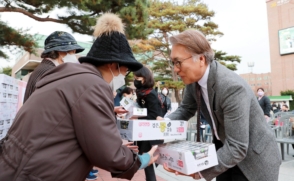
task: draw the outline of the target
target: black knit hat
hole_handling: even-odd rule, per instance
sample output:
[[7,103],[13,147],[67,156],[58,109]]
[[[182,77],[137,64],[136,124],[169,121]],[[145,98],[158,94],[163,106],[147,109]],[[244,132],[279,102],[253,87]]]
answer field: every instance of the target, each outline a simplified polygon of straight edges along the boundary
[[77,44],[77,42],[74,37],[70,34],[66,32],[60,31],[56,31],[52,33],[46,38],[44,45],[45,43],[45,46],[43,54],[48,53],[52,51],[56,51],[65,52],[73,50],[76,50],[76,54],[77,53],[83,52],[84,48]]
[[95,41],[87,55],[87,56],[79,58],[80,63],[86,62],[95,65],[100,65],[108,63],[118,63],[127,67],[132,71],[135,71],[143,67],[143,65],[135,59],[131,49],[127,40],[124,34],[123,25],[122,21],[117,15],[109,13],[105,13],[98,19],[93,36],[97,37]]

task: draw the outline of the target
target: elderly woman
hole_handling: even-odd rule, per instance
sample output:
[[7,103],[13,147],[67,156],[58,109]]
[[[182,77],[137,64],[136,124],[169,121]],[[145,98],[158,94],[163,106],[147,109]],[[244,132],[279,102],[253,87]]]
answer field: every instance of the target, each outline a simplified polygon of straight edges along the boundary
[[45,43],[45,49],[41,55],[43,59],[41,63],[33,72],[30,77],[28,81],[24,98],[24,104],[30,96],[35,90],[35,86],[36,84],[46,72],[65,62],[79,63],[75,55],[76,53],[80,53],[85,49],[83,48],[77,44],[77,42],[74,37],[70,34],[66,32],[59,31],[55,31],[46,38]]

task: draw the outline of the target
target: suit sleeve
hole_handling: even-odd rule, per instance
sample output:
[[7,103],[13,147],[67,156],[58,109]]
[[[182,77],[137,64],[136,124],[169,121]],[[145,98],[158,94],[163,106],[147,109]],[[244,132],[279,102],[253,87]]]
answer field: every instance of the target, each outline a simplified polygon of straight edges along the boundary
[[222,100],[220,102],[222,110],[214,110],[219,114],[223,114],[224,118],[224,124],[223,126],[225,130],[225,139],[223,143],[223,147],[219,148],[217,152],[217,156],[219,164],[217,166],[201,171],[202,176],[207,180],[210,180],[224,172],[228,169],[233,167],[239,163],[246,157],[248,148],[249,140],[249,123],[250,107],[252,99],[248,98],[248,92],[241,85],[237,85],[228,87],[221,92],[222,96]]
[[[167,117],[172,120],[188,120],[193,116],[195,115],[197,108],[197,103],[192,94],[193,94],[193,87],[191,87],[195,85],[196,84],[190,84],[185,88],[184,95],[183,99],[180,106],[178,107],[176,111],[175,111]],[[195,93],[196,95],[196,92]]]
[[88,159],[93,165],[111,172],[113,177],[125,178],[130,180],[140,167],[141,163],[135,153],[125,146],[122,146],[122,140],[116,125],[116,121],[114,113],[113,96],[110,88],[103,84],[97,83],[86,90],[72,108],[72,117],[77,139],[84,153]]

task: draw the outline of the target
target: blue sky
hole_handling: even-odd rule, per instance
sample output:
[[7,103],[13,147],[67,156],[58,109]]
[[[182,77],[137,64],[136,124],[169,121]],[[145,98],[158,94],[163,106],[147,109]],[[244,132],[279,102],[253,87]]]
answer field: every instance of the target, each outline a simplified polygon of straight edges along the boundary
[[[266,5],[265,0],[248,0],[244,1],[228,0],[204,0],[203,2],[207,4],[210,10],[217,12],[215,16],[212,20],[219,25],[219,30],[223,32],[224,35],[211,45],[215,49],[224,51],[231,55],[238,55],[242,57],[242,62],[237,66],[238,70],[236,72],[237,74],[250,72],[246,63],[254,61],[255,65],[253,69],[253,73],[263,73],[270,72],[270,57],[269,50],[268,29]],[[1,20],[6,21],[11,26],[17,28],[30,28],[30,34],[38,33],[48,35],[52,32],[58,30],[65,31],[72,33],[70,29],[65,25],[49,22],[38,22],[19,13],[1,13]],[[91,41],[93,37],[74,33],[75,39],[82,41]],[[1,66],[13,65],[15,61],[5,62],[1,59]]]

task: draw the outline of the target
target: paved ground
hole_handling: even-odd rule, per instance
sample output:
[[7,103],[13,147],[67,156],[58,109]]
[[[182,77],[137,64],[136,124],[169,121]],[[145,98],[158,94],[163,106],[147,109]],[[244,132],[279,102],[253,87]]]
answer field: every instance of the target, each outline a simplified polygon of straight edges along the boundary
[[[289,151],[289,156],[286,152],[285,155],[285,159],[282,164],[280,168],[279,175],[279,181],[294,181],[294,157],[291,155],[294,155],[294,151],[291,145],[290,144]],[[163,166],[158,166],[156,169],[157,181],[193,181],[193,179],[191,178],[186,177],[182,176],[176,176],[165,171],[162,167]],[[99,169],[99,172],[98,177],[96,181],[127,181],[123,179],[112,179],[110,173],[109,173],[103,170]],[[139,170],[135,175],[132,180],[133,181],[143,181],[145,180],[145,176],[143,170]],[[285,144],[285,153],[287,149]],[[204,181],[204,179],[199,180]]]

